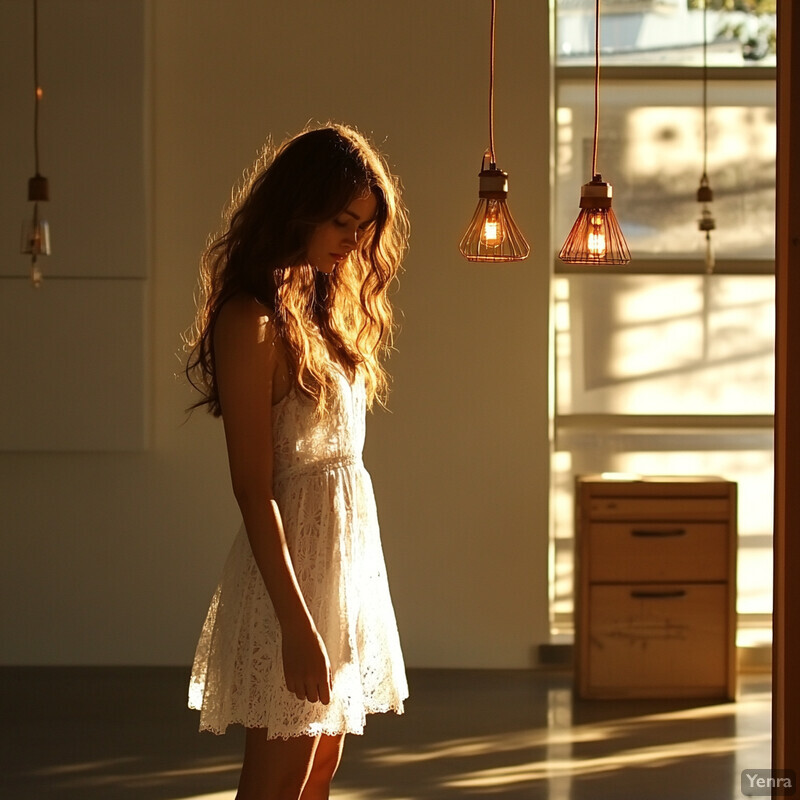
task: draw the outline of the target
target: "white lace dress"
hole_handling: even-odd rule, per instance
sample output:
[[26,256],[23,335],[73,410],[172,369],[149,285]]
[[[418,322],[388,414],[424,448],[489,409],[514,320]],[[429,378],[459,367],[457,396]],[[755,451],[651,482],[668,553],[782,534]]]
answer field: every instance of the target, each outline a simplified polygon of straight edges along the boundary
[[332,669],[331,703],[326,705],[299,700],[286,689],[282,664],[280,627],[242,526],[234,542],[209,609],[196,651],[189,691],[189,707],[201,710],[200,729],[222,734],[231,723],[267,729],[272,738],[323,734],[362,733],[368,713],[391,711],[401,713],[408,693],[399,638],[388,586],[371,481],[361,459],[365,433],[365,393],[361,380],[351,386],[342,375],[330,414],[322,423],[315,418],[312,403],[294,391],[272,408],[274,447],[274,494],[279,507],[292,560],[304,598],[326,646]]

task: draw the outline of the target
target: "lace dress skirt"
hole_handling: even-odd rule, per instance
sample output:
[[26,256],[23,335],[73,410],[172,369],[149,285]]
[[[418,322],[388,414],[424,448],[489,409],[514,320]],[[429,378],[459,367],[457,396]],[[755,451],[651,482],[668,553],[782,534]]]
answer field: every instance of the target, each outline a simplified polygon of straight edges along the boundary
[[299,585],[329,655],[332,678],[331,702],[327,705],[300,700],[286,689],[283,671],[280,627],[243,526],[234,541],[203,626],[194,661],[189,692],[189,707],[201,710],[200,729],[222,734],[230,723],[267,729],[271,738],[326,734],[362,733],[367,714],[390,711],[401,713],[408,693],[398,633],[387,580],[371,480],[361,461],[362,436],[354,423],[363,418],[363,391],[344,382],[339,412],[327,430],[319,431],[319,421],[308,418],[308,403],[291,394],[273,409],[276,472],[274,490]]

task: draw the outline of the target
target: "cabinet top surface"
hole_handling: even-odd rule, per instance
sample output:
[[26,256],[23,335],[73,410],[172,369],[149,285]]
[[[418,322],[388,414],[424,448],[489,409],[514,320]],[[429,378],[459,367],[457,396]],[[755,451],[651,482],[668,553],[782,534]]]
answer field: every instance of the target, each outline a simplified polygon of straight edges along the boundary
[[668,493],[707,494],[708,492],[726,494],[737,485],[733,481],[717,476],[660,476],[652,475],[648,476],[617,473],[604,473],[600,474],[576,476],[577,485],[596,494],[602,495],[631,494],[640,495]]
[[633,473],[599,473],[576,476],[578,480],[582,482],[617,483],[731,483],[731,481],[719,476],[695,475],[644,475]]

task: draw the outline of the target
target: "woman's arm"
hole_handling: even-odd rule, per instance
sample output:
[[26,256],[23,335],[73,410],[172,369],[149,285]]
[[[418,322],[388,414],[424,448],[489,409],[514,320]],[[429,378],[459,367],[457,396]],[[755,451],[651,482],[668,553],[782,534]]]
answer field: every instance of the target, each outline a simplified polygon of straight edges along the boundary
[[251,548],[280,623],[283,643],[283,664],[287,688],[300,698],[327,704],[330,698],[330,667],[326,651],[309,612],[297,581],[286,542],[279,510],[273,495],[273,452],[271,406],[274,374],[278,368],[284,367],[282,350],[268,311],[250,298],[236,296],[225,304],[215,325],[213,342],[216,374],[225,432],[233,491],[241,511]]

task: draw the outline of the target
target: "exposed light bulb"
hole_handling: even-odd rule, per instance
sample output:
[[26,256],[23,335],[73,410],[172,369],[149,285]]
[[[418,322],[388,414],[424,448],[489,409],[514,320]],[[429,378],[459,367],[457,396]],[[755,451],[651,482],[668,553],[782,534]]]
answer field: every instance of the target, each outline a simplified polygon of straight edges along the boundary
[[488,247],[496,247],[502,244],[506,238],[505,226],[503,224],[498,201],[491,199],[488,202],[480,237],[481,243]]
[[597,258],[601,258],[605,256],[606,250],[606,237],[604,220],[602,214],[597,213],[590,215],[590,226],[587,238],[587,249],[590,255]]

